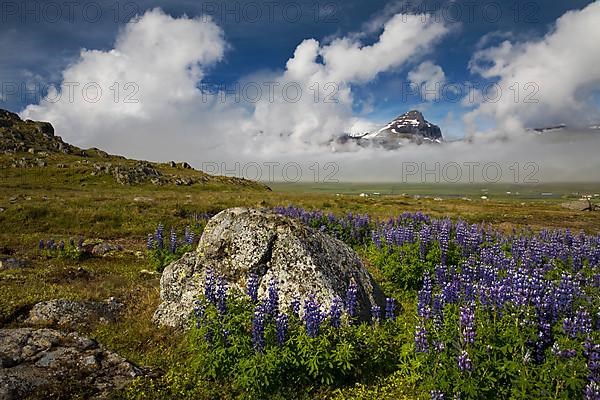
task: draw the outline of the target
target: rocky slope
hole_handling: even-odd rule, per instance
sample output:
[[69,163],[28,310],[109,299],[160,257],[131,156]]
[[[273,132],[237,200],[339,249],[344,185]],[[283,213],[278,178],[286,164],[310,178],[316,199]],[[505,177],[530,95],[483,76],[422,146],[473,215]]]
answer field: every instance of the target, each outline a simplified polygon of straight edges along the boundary
[[45,169],[55,175],[61,171],[70,176],[89,177],[111,176],[118,184],[127,185],[151,184],[156,185],[201,186],[214,185],[225,186],[234,189],[246,188],[260,190],[270,190],[264,185],[244,179],[210,175],[194,169],[188,164],[184,162],[179,163],[171,162],[163,164],[144,161],[126,159],[125,157],[109,154],[96,148],[82,149],[64,142],[61,137],[56,135],[53,127],[49,122],[24,121],[15,113],[0,109],[0,168],[35,169]]

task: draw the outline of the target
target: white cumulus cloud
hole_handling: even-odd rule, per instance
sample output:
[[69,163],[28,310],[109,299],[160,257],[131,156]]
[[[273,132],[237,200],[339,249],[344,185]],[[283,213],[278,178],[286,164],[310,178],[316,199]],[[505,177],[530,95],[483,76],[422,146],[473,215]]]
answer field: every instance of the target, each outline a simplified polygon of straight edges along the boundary
[[422,99],[431,101],[440,99],[440,95],[446,81],[446,77],[442,67],[433,63],[430,61],[425,61],[417,67],[409,72],[408,79],[411,85],[420,91]]
[[506,133],[518,132],[525,128],[532,128],[563,123],[574,126],[580,126],[597,122],[600,116],[597,105],[594,106],[593,96],[600,88],[600,51],[598,51],[598,37],[600,37],[600,2],[595,2],[582,9],[567,12],[557,20],[549,33],[539,39],[517,42],[506,40],[497,46],[478,50],[471,59],[469,66],[471,72],[498,83],[490,95],[466,116],[466,122],[473,126],[478,119],[491,118],[496,124],[496,130]]

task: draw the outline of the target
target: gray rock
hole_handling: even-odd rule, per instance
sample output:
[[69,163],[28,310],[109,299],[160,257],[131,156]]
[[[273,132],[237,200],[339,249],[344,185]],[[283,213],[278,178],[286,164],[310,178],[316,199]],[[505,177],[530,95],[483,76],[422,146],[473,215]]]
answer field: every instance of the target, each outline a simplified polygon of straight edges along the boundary
[[103,302],[83,301],[75,301],[63,299],[58,299],[37,303],[31,310],[25,323],[39,325],[54,325],[71,328],[75,328],[82,325],[88,325],[95,322],[99,322],[103,323],[116,321],[124,305],[114,298],[110,298]]
[[107,350],[93,340],[74,333],[66,333],[51,329],[18,328],[20,329],[0,329],[0,399],[4,400],[21,399],[30,396],[36,398],[68,398],[71,390],[73,394],[85,392],[87,398],[107,398],[112,391],[125,387],[133,378],[144,375],[145,371],[116,354]]
[[108,253],[122,251],[123,247],[119,245],[110,243],[108,242],[103,242],[93,246],[91,250],[91,254],[94,256],[98,256],[99,257],[107,255]]
[[325,309],[330,308],[332,297],[337,296],[345,299],[350,280],[354,280],[358,287],[358,314],[363,319],[369,319],[372,305],[377,304],[383,307],[385,300],[383,294],[363,265],[356,253],[342,242],[324,233],[305,226],[302,222],[285,217],[270,211],[242,208],[233,208],[221,212],[209,221],[200,240],[197,251],[188,253],[165,268],[161,278],[161,297],[163,301],[156,311],[153,319],[156,324],[177,327],[185,327],[193,307],[193,302],[201,292],[206,270],[212,269],[216,275],[224,277],[233,289],[245,292],[247,279],[252,272],[259,276],[259,297],[266,296],[269,281],[272,277],[278,281],[281,308],[287,308],[294,297],[304,299],[312,292]]
[[20,259],[14,258],[7,258],[9,259],[0,260],[0,270],[19,269],[25,268],[29,265],[29,261],[27,260]]

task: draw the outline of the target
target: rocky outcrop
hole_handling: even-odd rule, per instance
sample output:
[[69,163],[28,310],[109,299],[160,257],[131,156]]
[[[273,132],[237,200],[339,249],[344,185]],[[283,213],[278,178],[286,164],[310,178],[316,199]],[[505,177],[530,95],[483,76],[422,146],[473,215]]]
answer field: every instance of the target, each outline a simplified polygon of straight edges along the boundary
[[62,299],[51,300],[38,303],[32,308],[25,323],[29,324],[44,325],[55,325],[63,327],[74,328],[78,326],[91,324],[97,322],[105,323],[115,321],[118,317],[124,305],[114,298],[110,298],[103,302],[85,301],[77,301]]
[[81,150],[64,142],[59,136],[55,136],[54,128],[50,123],[27,120],[23,121],[18,115],[5,110],[0,110],[0,152],[8,153],[27,152],[31,153],[42,152],[60,152],[70,154],[75,154]]
[[145,375],[143,370],[116,354],[107,350],[93,340],[74,333],[66,333],[51,329],[18,328],[20,329],[0,329],[0,400],[14,400],[27,398],[64,399],[77,395],[86,398],[107,398],[112,391],[125,387],[134,377]]
[[385,303],[384,296],[367,271],[356,253],[342,242],[324,233],[306,226],[300,222],[270,211],[242,208],[232,208],[219,213],[208,222],[196,251],[188,253],[165,268],[161,280],[161,297],[163,301],[154,315],[154,320],[157,324],[184,328],[189,317],[193,303],[202,289],[205,272],[210,268],[216,275],[224,277],[233,289],[245,291],[248,278],[252,272],[259,276],[259,297],[266,294],[269,280],[273,278],[278,282],[280,303],[281,307],[286,308],[294,298],[306,298],[311,292],[324,307],[329,307],[334,296],[344,297],[352,279],[358,286],[358,312],[361,318],[368,319],[372,305]]

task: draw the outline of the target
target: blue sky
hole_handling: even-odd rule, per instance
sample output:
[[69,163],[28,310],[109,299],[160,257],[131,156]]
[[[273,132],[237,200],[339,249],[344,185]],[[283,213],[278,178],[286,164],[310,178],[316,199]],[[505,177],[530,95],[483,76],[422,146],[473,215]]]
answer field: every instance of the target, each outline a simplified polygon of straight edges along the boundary
[[[82,50],[90,56],[94,50],[110,53],[134,16],[141,17],[157,7],[161,13],[177,21],[187,18],[192,19],[208,14],[222,31],[222,54],[201,66],[201,87],[207,83],[233,87],[235,82],[266,79],[287,74],[286,64],[305,40],[314,39],[319,42],[317,64],[323,66],[322,57],[328,45],[344,37],[361,48],[377,44],[387,24],[397,15],[427,14],[433,27],[441,27],[444,31],[403,57],[363,79],[360,70],[340,86],[340,93],[346,88],[351,91],[349,102],[351,118],[378,125],[412,108],[421,109],[427,118],[441,126],[446,138],[453,139],[467,135],[466,115],[473,111],[474,131],[497,127],[499,119],[510,120],[506,127],[558,123],[574,113],[560,112],[562,104],[549,100],[556,113],[547,113],[543,108],[526,113],[528,117],[505,118],[502,107],[493,109],[478,103],[466,104],[463,97],[450,101],[446,95],[431,100],[409,88],[410,77],[425,65],[442,72],[444,85],[485,85],[494,82],[505,82],[503,95],[507,97],[508,77],[514,75],[514,69],[526,70],[528,66],[520,67],[519,55],[543,47],[543,53],[552,55],[549,64],[561,62],[561,45],[543,46],[556,27],[557,21],[569,11],[580,12],[568,24],[577,24],[576,18],[585,18],[583,10],[593,2],[577,0],[566,2],[518,1],[402,1],[396,2],[376,1],[206,1],[187,0],[159,1],[130,1],[99,0],[76,2],[71,6],[43,1],[4,2],[0,11],[0,80],[3,84],[0,99],[0,107],[21,111],[27,116],[51,118],[64,129],[68,138],[80,144],[102,143],[104,139],[91,136],[78,137],[74,129],[83,125],[73,121],[73,115],[82,112],[74,107],[56,107],[26,108],[41,102],[21,89],[15,94],[8,91],[10,83],[43,88],[53,85],[60,89],[65,71],[82,70]],[[577,81],[567,88],[579,97],[583,86],[592,88],[580,101],[595,102],[594,112],[598,109],[598,83]],[[246,104],[234,113],[241,117],[240,124],[253,116],[252,104]],[[302,143],[312,140],[303,128],[290,128],[292,132],[301,131]],[[512,45],[512,51],[501,52],[497,49],[506,41]],[[158,24],[152,34],[171,35]],[[501,71],[491,68],[500,60],[507,64]],[[155,79],[165,79],[164,91],[169,91],[167,76],[155,75]],[[478,72],[470,65],[475,59],[483,65]],[[111,68],[109,62],[95,67],[95,71]],[[168,48],[155,58],[172,57]],[[337,117],[349,119],[348,110],[341,110]],[[190,113],[194,113],[194,103],[186,103]],[[591,15],[597,11],[587,7],[586,14]],[[571,34],[567,26],[561,38]],[[47,94],[41,88],[37,94],[42,97]],[[269,128],[259,127],[254,130],[262,132]],[[146,66],[150,71],[154,65],[150,61]],[[269,119],[281,111],[271,111]],[[429,26],[416,36],[430,31]],[[176,41],[187,41],[182,35]],[[281,137],[288,133],[274,132]],[[517,82],[521,87],[528,82]]]

